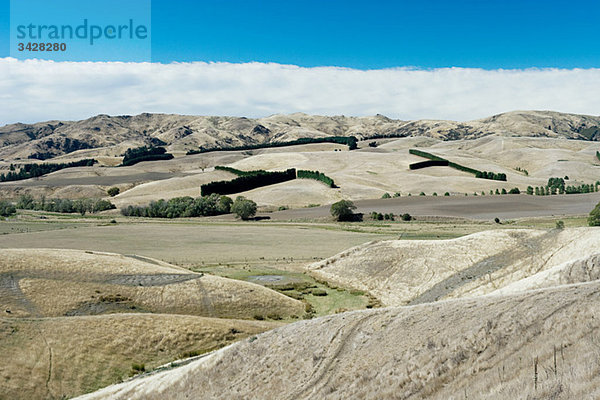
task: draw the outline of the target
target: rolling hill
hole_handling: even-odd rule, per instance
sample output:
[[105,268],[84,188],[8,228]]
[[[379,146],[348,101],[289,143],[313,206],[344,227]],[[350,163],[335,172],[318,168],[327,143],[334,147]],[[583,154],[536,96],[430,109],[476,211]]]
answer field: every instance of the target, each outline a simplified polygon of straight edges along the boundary
[[172,151],[179,152],[203,146],[207,147],[265,143],[291,140],[304,137],[349,136],[368,138],[379,135],[400,137],[424,136],[446,140],[471,139],[489,135],[546,137],[591,140],[600,140],[600,117],[544,111],[515,111],[467,122],[425,120],[411,121],[394,120],[381,115],[369,117],[316,116],[299,113],[287,115],[277,115],[256,119],[241,117],[195,116],[157,114],[142,114],[134,116],[117,116],[99,115],[82,121],[49,121],[32,124],[11,124],[0,128],[0,160],[8,161],[27,158],[47,159],[75,152],[74,156],[113,156],[122,154],[127,148],[146,144],[165,145]]
[[487,294],[528,277],[581,258],[594,255],[600,248],[600,230],[593,228],[577,228],[561,230],[504,230],[486,231],[448,240],[407,241],[403,240],[374,242],[352,248],[337,255],[309,266],[311,273],[320,279],[370,292],[388,306],[396,306],[436,301],[444,299]]
[[202,396],[213,399],[245,398],[300,399],[485,399],[549,399],[595,398],[599,396],[598,330],[600,326],[600,282],[554,287],[549,289],[523,292],[513,295],[499,295],[438,302],[414,306],[346,313],[288,325],[229,346],[179,369],[134,380],[106,388],[80,399],[182,399]]

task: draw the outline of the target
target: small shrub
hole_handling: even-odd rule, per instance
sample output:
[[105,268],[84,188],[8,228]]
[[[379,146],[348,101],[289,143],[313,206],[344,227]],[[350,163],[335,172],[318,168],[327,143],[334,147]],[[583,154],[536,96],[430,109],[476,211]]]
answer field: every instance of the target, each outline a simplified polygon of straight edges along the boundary
[[595,208],[591,211],[588,218],[588,222],[589,226],[600,226],[600,203],[598,203]]
[[494,220],[495,223],[500,224],[500,220],[497,216]]
[[556,222],[556,229],[563,230],[565,226],[564,221],[560,220]]
[[145,364],[143,363],[133,363],[132,366],[132,370],[139,372],[145,372]]
[[445,196],[450,196],[449,192],[445,192],[444,195]]
[[112,187],[108,189],[107,192],[109,196],[113,197],[119,194],[120,193],[120,189],[117,187]]
[[391,198],[391,195],[390,194],[386,192],[386,193],[383,194],[381,198],[383,199],[387,199]]
[[413,218],[410,214],[406,213],[404,213],[401,217],[403,221],[407,221],[407,222],[412,220]]
[[418,195],[423,196],[427,195],[423,192],[422,192]]
[[14,205],[11,203],[5,200],[0,200],[0,216],[4,217],[8,217],[16,213],[16,209]]

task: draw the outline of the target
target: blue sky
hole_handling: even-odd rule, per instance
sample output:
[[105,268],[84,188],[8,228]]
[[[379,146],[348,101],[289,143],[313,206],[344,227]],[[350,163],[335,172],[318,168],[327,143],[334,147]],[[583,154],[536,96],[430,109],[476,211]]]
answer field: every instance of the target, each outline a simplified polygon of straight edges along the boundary
[[[362,69],[374,69],[408,66],[431,68],[458,66],[490,69],[542,67],[587,68],[600,66],[600,1],[472,1],[422,1],[288,0],[270,1],[234,0],[230,1],[152,0],[152,58],[154,62],[222,61],[238,63],[252,61],[291,64],[308,67],[317,66],[338,66]],[[8,56],[9,0],[0,0],[0,57]]]

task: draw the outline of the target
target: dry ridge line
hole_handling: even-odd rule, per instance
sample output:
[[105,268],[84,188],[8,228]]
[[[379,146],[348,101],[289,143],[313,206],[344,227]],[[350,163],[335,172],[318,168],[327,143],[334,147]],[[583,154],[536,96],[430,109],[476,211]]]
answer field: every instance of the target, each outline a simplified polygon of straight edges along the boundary
[[392,240],[372,242],[349,249],[334,256],[307,266],[310,273],[317,278],[339,285],[369,292],[382,301],[384,305],[397,306],[427,302],[453,297],[476,296],[489,293],[538,273],[597,253],[600,248],[600,229],[588,228],[541,230],[523,229],[484,231],[449,240]]

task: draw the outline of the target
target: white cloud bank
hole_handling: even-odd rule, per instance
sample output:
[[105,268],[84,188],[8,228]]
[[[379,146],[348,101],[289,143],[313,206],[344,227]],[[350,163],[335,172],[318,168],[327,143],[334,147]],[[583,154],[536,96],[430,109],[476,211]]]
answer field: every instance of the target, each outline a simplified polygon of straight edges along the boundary
[[188,63],[156,64],[84,62],[19,61],[9,58],[0,59],[0,124],[19,122],[35,122],[56,119],[64,120],[83,119],[100,113],[117,115],[147,112],[201,115],[228,115],[258,117],[278,113],[302,112],[327,115],[373,115],[378,113],[401,119],[442,119],[465,120],[480,118],[511,110],[537,109],[597,115],[600,108],[600,69],[569,69],[488,70],[461,68],[447,68],[428,70],[401,68],[366,71],[334,67],[305,68],[287,65],[256,63],[235,64],[227,63]]

